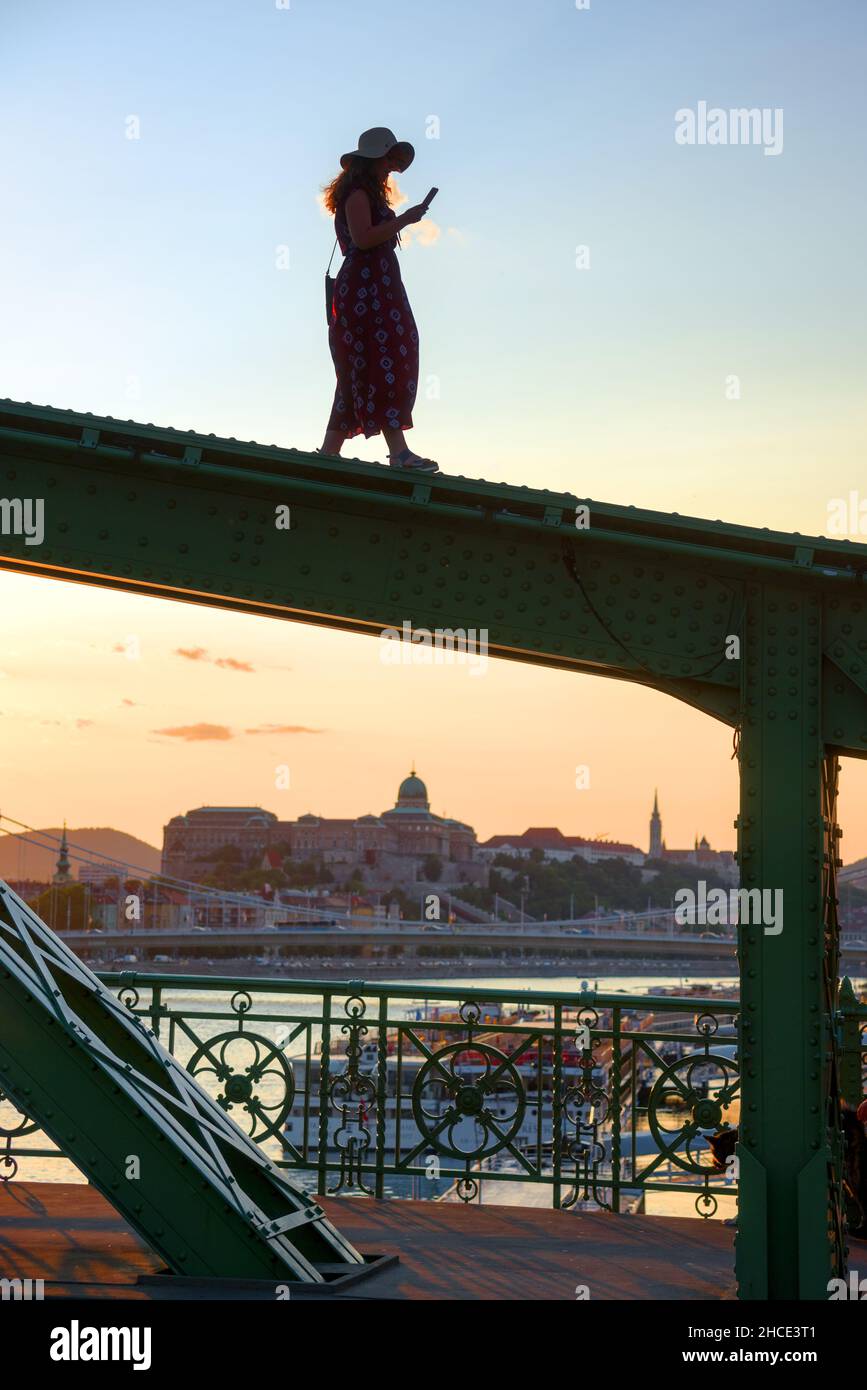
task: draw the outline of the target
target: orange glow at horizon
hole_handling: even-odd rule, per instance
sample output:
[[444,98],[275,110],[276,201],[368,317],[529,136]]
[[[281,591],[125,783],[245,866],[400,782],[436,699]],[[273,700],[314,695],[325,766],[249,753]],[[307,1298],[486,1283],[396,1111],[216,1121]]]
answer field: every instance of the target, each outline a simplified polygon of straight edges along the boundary
[[[203,804],[260,805],[289,820],[309,811],[326,816],[352,817],[389,808],[413,761],[428,788],[432,809],[470,823],[480,839],[537,826],[558,826],[564,833],[626,841],[646,850],[654,789],[658,787],[665,840],[670,848],[688,847],[703,833],[715,849],[733,849],[738,781],[730,728],[664,695],[637,685],[491,658],[483,675],[465,666],[384,666],[379,643],[365,637],[269,618],[5,572],[0,575],[6,642],[0,663],[0,811],[30,825],[114,826],[160,847],[163,826],[173,815]],[[845,862],[867,853],[867,764],[844,758],[840,780]],[[590,785],[579,791],[576,769],[587,766]],[[289,789],[280,789],[279,768],[290,768]]]

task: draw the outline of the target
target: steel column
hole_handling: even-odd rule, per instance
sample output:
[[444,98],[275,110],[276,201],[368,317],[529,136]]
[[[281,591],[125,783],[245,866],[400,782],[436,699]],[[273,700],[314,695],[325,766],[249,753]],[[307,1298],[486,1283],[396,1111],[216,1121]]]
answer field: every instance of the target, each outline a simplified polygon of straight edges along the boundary
[[826,1299],[829,1279],[843,1271],[831,1101],[836,1092],[832,998],[836,983],[837,924],[834,911],[826,913],[826,899],[832,895],[836,826],[831,822],[836,790],[836,761],[831,759],[826,782],[821,725],[822,607],[818,597],[794,586],[748,585],[743,657],[743,711],[739,745],[741,792],[738,839],[742,889],[763,889],[766,907],[782,903],[782,925],[742,920],[739,930],[742,1005],[740,1046],[743,1088],[739,1146],[740,1196],[736,1251],[739,1297],[750,1299]]

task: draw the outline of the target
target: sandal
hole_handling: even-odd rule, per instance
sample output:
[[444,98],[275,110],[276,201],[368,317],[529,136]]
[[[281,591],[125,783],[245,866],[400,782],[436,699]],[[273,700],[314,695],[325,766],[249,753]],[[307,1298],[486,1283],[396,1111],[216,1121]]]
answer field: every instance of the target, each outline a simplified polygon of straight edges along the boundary
[[437,472],[440,468],[436,461],[416,455],[406,446],[399,454],[388,454],[389,467],[404,469],[408,471]]

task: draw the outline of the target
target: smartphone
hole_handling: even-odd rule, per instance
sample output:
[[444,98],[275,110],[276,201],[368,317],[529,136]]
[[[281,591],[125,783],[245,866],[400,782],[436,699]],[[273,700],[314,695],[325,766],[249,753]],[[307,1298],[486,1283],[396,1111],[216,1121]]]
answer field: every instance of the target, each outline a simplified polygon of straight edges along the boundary
[[439,191],[437,187],[432,187],[423,201],[423,206],[427,208]]

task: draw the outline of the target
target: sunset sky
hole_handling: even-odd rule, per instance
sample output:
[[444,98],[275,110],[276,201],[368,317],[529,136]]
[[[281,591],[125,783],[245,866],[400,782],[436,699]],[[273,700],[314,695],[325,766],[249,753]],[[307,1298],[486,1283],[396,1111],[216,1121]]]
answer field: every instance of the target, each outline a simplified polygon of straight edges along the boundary
[[[0,274],[0,394],[19,399],[303,448],[319,445],[334,388],[322,306],[322,277],[334,238],[317,196],[363,128],[384,123],[417,148],[400,193],[414,202],[438,184],[432,217],[399,253],[423,346],[413,444],[452,472],[558,488],[597,499],[817,534],[826,530],[830,503],[867,484],[865,461],[864,57],[867,11],[857,0],[655,4],[640,0],[444,1],[434,6],[378,0],[256,0],[154,0],[146,6],[5,2],[0,13],[0,140],[5,190]],[[381,812],[414,761],[438,811],[469,821],[481,836],[544,824],[643,846],[655,786],[671,848],[705,833],[715,847],[733,848],[737,785],[730,730],[663,696],[634,687],[501,662],[475,678],[465,669],[384,669],[376,641],[0,573],[0,812],[31,824],[113,825],[158,844],[168,817],[199,804],[261,804],[283,816]],[[782,111],[783,149],[677,144],[675,112],[701,103]],[[867,765],[846,761],[841,786],[844,859],[867,855]],[[379,439],[347,449],[369,460],[385,457]],[[590,767],[590,788],[575,789],[578,764]],[[290,768],[290,789],[275,786],[280,766]]]

